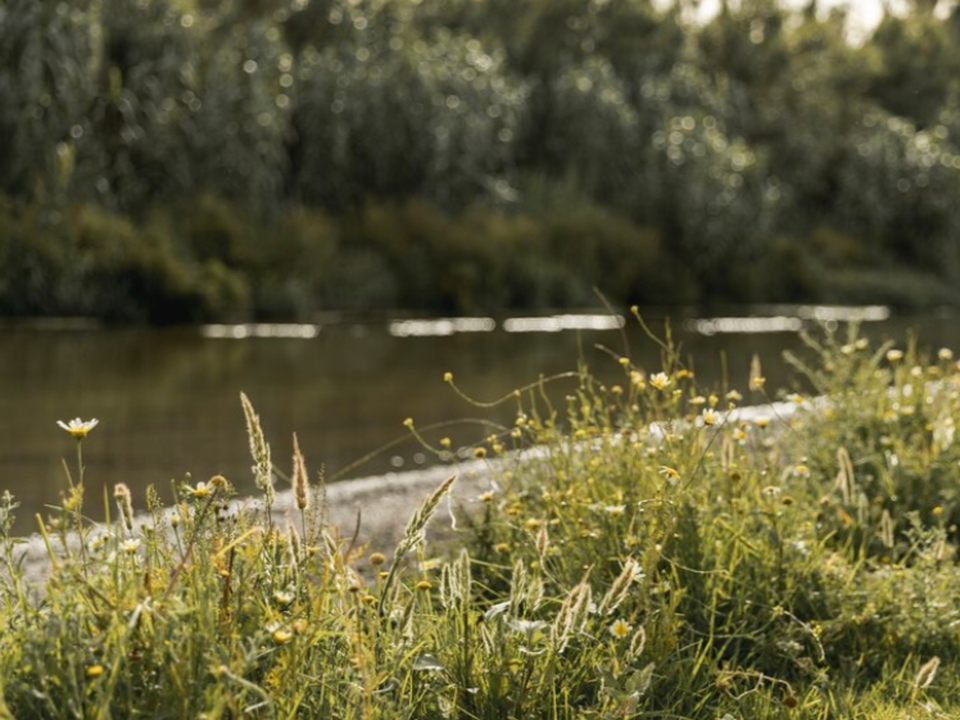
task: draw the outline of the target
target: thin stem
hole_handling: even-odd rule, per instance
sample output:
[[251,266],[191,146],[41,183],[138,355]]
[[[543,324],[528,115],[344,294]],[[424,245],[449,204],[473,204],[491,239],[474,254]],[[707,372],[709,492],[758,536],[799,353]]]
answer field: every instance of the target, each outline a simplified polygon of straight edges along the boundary
[[77,459],[79,480],[79,484],[82,488],[84,477],[84,469],[82,451],[82,438],[78,437],[77,440]]
[[83,529],[82,506],[84,487],[84,468],[82,452],[82,437],[77,436],[77,453],[78,475],[79,480],[77,486],[72,488],[74,495],[73,499],[75,506],[73,510],[75,526],[79,541],[79,549],[84,575],[87,571],[86,544]]

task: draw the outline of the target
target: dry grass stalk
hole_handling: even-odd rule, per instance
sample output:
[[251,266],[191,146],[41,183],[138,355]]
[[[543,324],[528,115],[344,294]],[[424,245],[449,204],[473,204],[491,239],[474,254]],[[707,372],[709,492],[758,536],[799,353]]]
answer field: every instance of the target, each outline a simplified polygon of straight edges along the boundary
[[254,463],[252,470],[255,477],[257,486],[264,494],[267,506],[271,508],[274,498],[274,492],[272,476],[272,465],[269,445],[266,441],[259,418],[246,394],[241,392],[240,397],[246,421],[251,453]]
[[292,481],[294,498],[297,508],[301,511],[305,511],[309,505],[309,482],[304,458],[299,446],[297,434],[293,433],[293,477]]

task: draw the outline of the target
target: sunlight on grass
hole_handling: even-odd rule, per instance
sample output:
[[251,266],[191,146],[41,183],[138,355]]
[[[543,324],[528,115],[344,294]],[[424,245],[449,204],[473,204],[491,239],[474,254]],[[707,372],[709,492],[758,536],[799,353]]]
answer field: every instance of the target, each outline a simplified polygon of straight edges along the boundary
[[[542,381],[504,397],[517,408],[512,426],[500,428],[472,453],[486,465],[484,490],[458,508],[453,540],[427,545],[431,527],[450,522],[447,505],[457,469],[419,506],[396,547],[365,547],[327,525],[324,495],[294,437],[292,468],[278,470],[254,405],[243,395],[255,475],[264,497],[238,504],[227,478],[176,484],[177,504],[166,508],[152,489],[143,508],[122,483],[112,493],[119,517],[100,525],[85,518],[81,454],[60,508],[37,520],[49,554],[49,576],[43,588],[24,581],[20,540],[11,536],[15,500],[7,493],[0,504],[2,575],[0,582],[2,717],[159,717],[504,718],[508,717],[861,718],[948,718],[959,714],[960,588],[957,571],[960,369],[947,348],[926,359],[916,348],[872,347],[850,327],[808,338],[808,353],[790,358],[811,394],[742,414],[740,404],[767,404],[759,358],[739,387],[703,388],[667,339],[659,367],[639,368],[627,354],[612,359],[623,371],[620,383],[603,385],[582,366],[562,400]],[[450,437],[434,438],[411,420],[405,425],[430,449],[452,464]],[[273,488],[281,472],[295,481],[290,500]],[[269,511],[287,502],[286,524]],[[470,401],[449,372],[443,381]]]

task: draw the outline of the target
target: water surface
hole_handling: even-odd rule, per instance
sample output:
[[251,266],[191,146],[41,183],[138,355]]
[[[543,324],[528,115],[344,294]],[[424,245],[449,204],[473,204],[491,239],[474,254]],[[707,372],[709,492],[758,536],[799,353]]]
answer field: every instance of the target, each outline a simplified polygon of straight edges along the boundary
[[[399,318],[376,322],[343,322],[304,326],[214,326],[180,329],[46,329],[8,326],[0,329],[0,489],[10,489],[22,504],[18,528],[33,529],[33,514],[56,502],[66,483],[61,459],[74,463],[74,441],[55,425],[58,419],[99,417],[100,423],[84,444],[89,510],[97,517],[104,488],[121,481],[130,485],[141,508],[146,487],[154,483],[168,499],[170,482],[190,471],[196,481],[223,472],[242,492],[252,492],[249,454],[238,394],[246,391],[260,414],[278,466],[289,466],[291,433],[297,431],[311,470],[323,466],[334,475],[375,449],[406,434],[402,422],[409,415],[421,426],[454,419],[509,419],[514,405],[490,412],[469,406],[441,381],[447,370],[468,393],[485,400],[501,396],[540,376],[575,369],[580,356],[607,382],[622,382],[622,369],[597,344],[625,353],[618,323],[582,315],[544,318],[454,319]],[[809,321],[811,310],[766,309],[767,322],[748,319],[742,310],[720,317],[690,317],[673,320],[674,337],[695,367],[699,381],[709,386],[721,383],[724,366],[731,385],[744,391],[753,354],[760,354],[771,390],[790,384],[781,351],[800,347],[796,329]],[[864,324],[867,334],[901,340],[914,328],[925,345],[960,348],[960,328],[950,316],[879,319]],[[355,476],[417,467],[432,460],[414,441],[404,441],[345,474]],[[633,361],[651,372],[660,368],[660,349],[630,320],[624,329]],[[432,433],[434,439],[448,434],[457,446],[467,446],[490,433],[484,427],[467,423]],[[651,325],[660,333],[664,324],[651,313]],[[574,384],[556,386],[560,398]]]

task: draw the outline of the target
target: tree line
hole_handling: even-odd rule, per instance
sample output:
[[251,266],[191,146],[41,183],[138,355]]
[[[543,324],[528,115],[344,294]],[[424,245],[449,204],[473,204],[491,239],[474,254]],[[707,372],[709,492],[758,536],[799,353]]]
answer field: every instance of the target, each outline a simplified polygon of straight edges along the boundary
[[[860,43],[848,39],[843,11],[786,10],[772,0],[725,1],[716,17],[699,23],[689,2],[660,8],[647,0],[6,0],[0,8],[0,309],[9,314],[83,313],[164,322],[230,315],[291,316],[332,308],[408,307],[464,311],[588,303],[593,283],[625,303],[784,300],[883,301],[907,305],[956,302],[960,260],[960,12],[917,0],[907,15],[890,14]],[[111,311],[122,300],[134,310]]]

